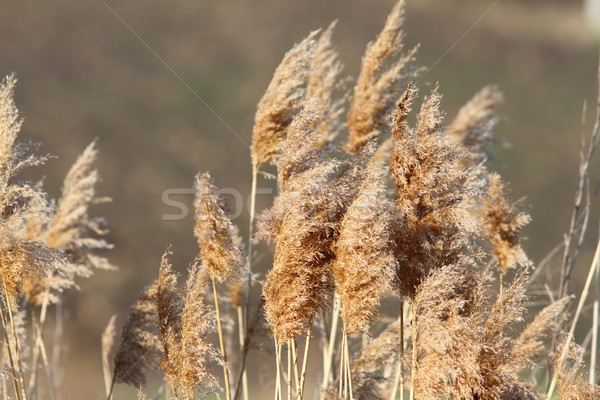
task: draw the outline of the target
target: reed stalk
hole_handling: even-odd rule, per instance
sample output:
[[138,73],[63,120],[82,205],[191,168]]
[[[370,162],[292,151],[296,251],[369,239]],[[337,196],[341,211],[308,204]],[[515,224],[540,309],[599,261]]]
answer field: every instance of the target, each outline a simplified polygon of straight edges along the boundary
[[226,399],[231,400],[231,393],[229,375],[229,371],[227,365],[227,358],[225,346],[224,342],[224,338],[221,320],[221,316],[218,298],[216,283],[216,279],[213,277],[211,277],[215,307],[216,316],[219,341],[222,359],[224,364],[223,369],[225,383]]
[[304,354],[302,362],[302,367],[299,386],[298,391],[298,399],[301,400],[303,399],[304,391],[305,380],[306,376],[308,361],[308,357],[309,353],[312,334],[311,332],[312,324],[312,320],[307,331],[307,337],[304,350]]

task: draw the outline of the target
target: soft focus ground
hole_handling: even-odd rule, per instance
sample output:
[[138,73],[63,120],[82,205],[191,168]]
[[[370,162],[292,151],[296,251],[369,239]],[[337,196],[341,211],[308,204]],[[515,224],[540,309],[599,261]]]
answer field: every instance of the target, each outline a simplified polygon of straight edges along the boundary
[[[99,192],[115,200],[94,210],[110,219],[115,250],[109,256],[122,268],[116,273],[101,272],[81,284],[81,292],[68,294],[65,310],[70,319],[64,331],[69,345],[63,389],[65,399],[100,398],[103,394],[100,362],[99,333],[113,312],[123,322],[128,307],[140,290],[156,276],[159,257],[169,243],[174,245],[176,267],[183,272],[198,251],[191,233],[192,217],[176,222],[162,220],[161,216],[174,210],[162,204],[162,192],[170,188],[190,188],[195,172],[210,170],[218,186],[238,189],[245,198],[250,189],[249,150],[242,142],[249,143],[255,107],[283,53],[311,31],[340,19],[335,37],[348,74],[356,76],[361,53],[380,28],[394,1],[341,0],[273,1],[106,1],[110,6],[243,140],[239,139],[161,63],[101,1],[56,0],[52,1],[4,1],[0,13],[0,75],[16,72],[19,80],[15,99],[26,120],[21,137],[43,142],[43,151],[57,156],[43,168],[28,172],[27,177],[42,178],[53,196],[59,193],[61,179],[80,151],[95,138],[99,138],[101,182]],[[598,52],[597,41],[585,32],[580,1],[501,1],[473,28],[473,24],[496,2],[489,0],[409,0],[406,28],[408,45],[421,44],[418,60],[421,65],[434,66],[425,78],[421,94],[439,83],[449,117],[477,90],[488,83],[497,83],[507,96],[497,136],[511,145],[495,151],[495,166],[510,182],[515,197],[526,196],[533,218],[526,245],[533,260],[539,260],[560,241],[570,216],[582,130],[590,130],[591,111],[582,129],[582,108],[586,99],[592,109]],[[247,214],[236,221],[243,232],[247,229]],[[592,221],[592,235],[596,234],[597,219]],[[179,197],[191,205],[192,195]]]

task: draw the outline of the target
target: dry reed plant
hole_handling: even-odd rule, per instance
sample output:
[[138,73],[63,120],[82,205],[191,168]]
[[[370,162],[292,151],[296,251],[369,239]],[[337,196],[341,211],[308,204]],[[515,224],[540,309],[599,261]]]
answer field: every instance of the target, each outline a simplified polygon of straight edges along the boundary
[[484,214],[484,228],[492,248],[492,253],[501,273],[505,274],[508,269],[518,266],[527,266],[531,263],[521,246],[521,231],[524,226],[530,222],[530,216],[521,209],[519,202],[512,204],[508,203],[505,196],[505,188],[500,177],[497,173],[490,173],[488,176],[488,195],[484,199],[483,210]]
[[[263,349],[275,362],[270,371],[274,399],[436,400],[441,399],[473,400],[600,399],[600,388],[594,380],[598,327],[592,331],[591,372],[586,383],[581,361],[587,351],[574,344],[574,331],[600,267],[599,245],[573,318],[568,317],[568,283],[585,235],[591,202],[589,193],[590,165],[600,134],[600,102],[596,127],[582,160],[574,217],[566,237],[560,288],[546,286],[549,296],[543,309],[530,319],[533,280],[538,276],[522,245],[522,228],[530,221],[520,202],[512,202],[502,178],[487,166],[487,153],[503,96],[495,86],[481,89],[447,125],[438,88],[423,98],[411,124],[420,69],[412,66],[416,50],[404,52],[402,26],[405,2],[401,0],[392,10],[379,36],[367,47],[353,92],[344,94],[346,80],[340,78],[342,67],[332,41],[335,22],[323,31],[313,32],[285,55],[257,108],[252,136],[252,187],[247,251],[208,172],[195,177],[195,224],[193,232],[200,246],[181,288],[168,249],[163,255],[156,279],[129,309],[111,365],[111,355],[116,336],[116,321],[112,317],[102,337],[102,360],[107,398],[117,397],[120,383],[136,386],[138,399],[149,398],[151,373],[159,372],[160,388],[154,398],[191,400],[211,395],[228,399],[267,398],[265,392],[250,384],[246,371],[254,369],[254,353]],[[36,147],[16,141],[21,122],[12,98],[15,79],[9,76],[0,87],[0,267],[3,291],[0,312],[3,334],[1,387],[5,399],[59,398],[57,371],[49,362],[43,331],[48,307],[61,302],[61,291],[77,286],[76,277],[88,277],[95,268],[113,268],[97,251],[109,248],[104,221],[90,215],[90,206],[106,200],[96,195],[95,143],[90,144],[68,172],[59,201],[50,201],[40,185],[15,179],[22,168],[42,164],[46,158],[33,153]],[[254,222],[257,175],[267,166],[276,166],[278,195]],[[257,273],[252,251],[254,242],[261,240],[274,247],[272,265],[264,275]],[[253,286],[262,284],[260,299],[252,299]],[[315,339],[322,345],[321,351],[310,351]],[[43,388],[38,369],[49,378]],[[214,370],[222,367],[222,381]]]
[[252,137],[252,161],[254,169],[258,170],[261,166],[271,164],[275,162],[285,138],[288,128],[294,116],[302,107],[305,96],[305,88],[310,73],[318,32],[314,32],[287,53],[278,67],[270,84],[258,105]]
[[[76,276],[89,277],[94,268],[113,269],[112,265],[99,252],[112,246],[101,237],[108,233],[102,218],[90,216],[90,206],[107,200],[96,196],[95,188],[99,176],[93,165],[97,154],[93,142],[77,160],[66,176],[61,197],[58,201],[49,200],[40,183],[18,180],[18,174],[22,169],[43,164],[48,157],[35,155],[38,145],[16,141],[22,122],[13,100],[13,92],[16,81],[14,76],[8,76],[0,86],[0,268],[2,272],[2,302],[0,315],[4,335],[2,367],[6,373],[1,382],[5,398],[12,396],[18,399],[34,398],[41,392],[53,399],[57,398],[61,372],[50,363],[43,334],[43,328],[48,319],[48,305],[61,302],[60,295],[66,288],[77,287],[75,280]],[[61,344],[58,337],[52,347],[55,360],[61,353]],[[38,378],[40,366],[47,378],[45,386]],[[60,327],[61,319],[54,321]]]
[[372,139],[379,136],[385,124],[385,117],[393,107],[399,96],[410,81],[416,78],[420,70],[412,65],[417,48],[413,49],[403,54],[403,26],[405,1],[399,1],[389,15],[383,29],[374,42],[369,44],[362,59],[361,68],[353,93],[348,116],[349,137],[345,146],[346,150],[353,153]]
[[219,358],[211,344],[205,338],[213,329],[213,320],[204,299],[206,288],[206,272],[195,265],[189,269],[186,287],[182,295],[177,285],[177,276],[167,258],[170,252],[168,251],[163,255],[159,273],[157,293],[157,302],[158,320],[164,352],[164,357],[159,367],[165,372],[166,377],[176,396],[188,400],[194,398],[196,390],[209,393],[218,387],[215,378],[207,368],[205,364]]
[[126,383],[140,388],[144,386],[146,381],[146,371],[157,369],[164,356],[164,350],[159,329],[157,304],[158,282],[156,282],[146,288],[134,304],[130,308],[127,320],[121,331],[121,342],[114,358],[114,370],[112,384],[119,383]]

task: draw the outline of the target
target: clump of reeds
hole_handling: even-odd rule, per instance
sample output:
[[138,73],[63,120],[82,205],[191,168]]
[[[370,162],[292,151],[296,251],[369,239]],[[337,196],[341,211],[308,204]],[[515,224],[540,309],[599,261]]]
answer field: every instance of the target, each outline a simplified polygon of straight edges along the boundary
[[[196,175],[195,227],[200,252],[188,270],[186,284],[181,288],[167,250],[161,259],[157,280],[146,288],[129,310],[110,369],[110,353],[117,334],[114,316],[102,337],[106,395],[110,399],[119,382],[136,386],[140,400],[146,397],[149,372],[160,371],[165,398],[193,399],[223,390],[227,399],[265,398],[248,384],[247,371],[254,368],[250,353],[260,347],[275,357],[274,400],[310,398],[333,399],[405,399],[526,400],[552,398],[556,386],[561,399],[600,399],[594,375],[597,328],[592,333],[591,371],[588,384],[580,368],[584,352],[574,344],[573,334],[592,282],[600,269],[599,245],[568,334],[563,334],[570,297],[564,296],[587,223],[590,203],[582,200],[600,130],[598,122],[584,159],[572,227],[566,241],[561,288],[549,296],[548,305],[525,324],[535,274],[522,246],[522,230],[530,219],[519,203],[510,201],[504,181],[487,166],[487,153],[502,96],[494,86],[482,89],[447,126],[438,87],[422,100],[414,124],[409,122],[416,97],[418,69],[412,66],[415,51],[402,52],[403,0],[393,8],[379,37],[368,46],[346,111],[343,81],[340,77],[341,65],[331,40],[335,23],[323,32],[315,31],[286,54],[258,106],[252,137],[252,194],[247,252],[209,173]],[[2,298],[0,313],[3,333],[1,386],[4,394],[22,400],[38,396],[40,364],[48,377],[50,398],[56,398],[57,371],[49,364],[43,332],[48,306],[61,301],[60,293],[97,268],[113,267],[96,252],[108,248],[104,221],[90,215],[89,207],[106,199],[96,197],[95,142],[86,148],[67,175],[59,201],[49,201],[40,184],[16,181],[21,168],[42,164],[46,158],[33,154],[34,147],[16,141],[21,122],[11,96],[15,80],[9,76],[0,87],[0,263]],[[254,201],[258,171],[269,165],[276,166],[278,193],[271,207],[263,211],[254,236]],[[258,239],[274,246],[273,264],[263,277],[253,269],[252,245]],[[318,363],[309,361],[314,335],[320,340],[323,371],[307,371]],[[260,300],[252,299],[252,284],[262,283]],[[212,368],[220,365],[224,371],[221,385]],[[553,374],[544,371],[544,361],[553,358]],[[32,333],[27,335],[26,314],[32,315]],[[237,338],[232,336],[233,314],[237,319]],[[271,340],[270,346],[257,346],[258,338]],[[221,305],[225,288],[231,307]],[[395,304],[394,313],[379,305],[383,303]],[[538,373],[553,377],[549,387]],[[240,353],[229,360],[228,352]],[[306,382],[315,378],[321,385]]]
[[[258,308],[271,329],[275,352],[275,399],[307,397],[306,380],[311,338],[318,333],[322,347],[323,367],[319,396],[323,399],[508,399],[536,399],[544,389],[525,379],[524,371],[537,371],[539,362],[550,355],[544,344],[561,329],[569,297],[552,302],[523,328],[528,299],[530,263],[523,249],[521,231],[530,219],[519,203],[510,201],[502,179],[485,165],[502,95],[494,86],[484,88],[467,103],[447,127],[438,88],[423,99],[413,127],[408,123],[417,91],[415,80],[420,70],[412,66],[415,50],[403,53],[402,26],[404,1],[397,3],[377,39],[368,46],[350,100],[346,126],[338,118],[344,113],[343,80],[339,79],[341,67],[332,44],[333,23],[325,32],[314,32],[285,55],[257,109],[252,139],[252,189],[248,258],[243,263],[240,242],[207,173],[196,177],[196,228],[202,264],[212,279],[226,398],[252,398],[244,375],[259,322],[249,320],[253,238],[274,245],[273,267],[266,273]],[[175,286],[175,275],[162,261],[157,323],[161,328],[166,357],[162,365],[174,392],[188,399],[192,387],[177,377],[183,366],[168,362],[170,342],[182,343],[181,313],[188,301]],[[217,279],[247,277],[247,286],[234,285],[232,303],[238,311],[240,353],[235,367],[226,360],[222,320],[228,317],[219,311]],[[277,166],[278,195],[259,220],[257,235],[253,235],[257,173],[268,164]],[[578,376],[555,356],[559,391],[565,399],[567,390],[594,396],[598,387],[580,385]],[[392,295],[400,296],[400,315],[381,316],[378,306]],[[341,148],[350,155],[342,156],[335,143],[347,127],[348,136]],[[381,333],[368,339],[373,328]],[[388,325],[381,331],[382,317]],[[205,358],[196,365],[203,369]]]
[[[92,142],[69,171],[65,179],[61,198],[57,201],[50,200],[40,183],[19,180],[18,175],[24,168],[42,165],[48,157],[35,154],[39,145],[16,140],[22,121],[13,100],[13,91],[17,79],[10,75],[0,85],[0,268],[2,284],[1,291],[0,317],[4,334],[2,368],[8,372],[2,380],[2,389],[6,396],[10,393],[18,399],[26,399],[40,392],[39,371],[41,366],[47,376],[47,391],[53,399],[57,396],[60,372],[50,363],[42,330],[47,320],[47,309],[50,304],[60,302],[60,294],[67,288],[76,287],[76,277],[90,277],[93,268],[114,268],[99,252],[112,246],[102,238],[107,232],[104,221],[100,218],[89,215],[90,206],[107,200],[96,196],[95,187],[99,176],[93,165],[97,153]],[[60,343],[56,342],[53,349],[56,360],[60,354]],[[30,328],[25,321],[30,318],[32,322]],[[60,326],[61,320],[57,319],[55,323]]]

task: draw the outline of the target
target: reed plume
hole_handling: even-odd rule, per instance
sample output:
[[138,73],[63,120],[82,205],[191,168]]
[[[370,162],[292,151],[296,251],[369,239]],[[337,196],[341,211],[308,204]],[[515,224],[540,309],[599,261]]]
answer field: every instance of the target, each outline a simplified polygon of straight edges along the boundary
[[400,346],[402,346],[403,339],[401,333],[401,318],[389,324],[377,337],[361,348],[360,352],[356,358],[352,363],[352,370],[353,382],[356,388],[355,393],[358,399],[369,398],[376,399],[380,398],[381,391],[386,387],[389,382],[389,377],[385,373],[386,368],[393,366],[400,359]]
[[302,41],[296,45],[286,54],[275,72],[271,82],[258,104],[252,136],[252,163],[254,170],[258,171],[261,166],[275,163],[293,117],[299,112],[304,103],[306,86],[314,53],[318,31],[315,31]]
[[556,317],[561,316],[568,300],[563,298],[547,307],[519,334],[517,328],[525,310],[527,279],[525,272],[519,271],[513,280],[502,290],[492,305],[488,303],[485,292],[490,280],[490,273],[475,273],[468,269],[457,267],[443,267],[434,271],[423,281],[414,300],[415,326],[414,350],[416,354],[414,377],[415,393],[417,398],[434,399],[445,396],[486,400],[513,399],[533,400],[537,398],[535,389],[521,379],[520,373],[533,365],[534,359],[544,351],[541,341],[559,326]]
[[400,0],[391,11],[382,30],[374,42],[369,43],[362,59],[361,68],[350,104],[347,122],[350,133],[345,148],[348,152],[353,153],[372,139],[379,136],[385,124],[385,117],[392,109],[397,99],[409,82],[417,76],[419,69],[412,66],[416,48],[403,54],[403,35],[402,27],[404,19],[405,0]]
[[51,203],[48,208],[48,214],[45,222],[34,220],[28,220],[28,236],[37,240],[44,241],[49,248],[62,250],[73,263],[64,265],[53,274],[47,277],[35,276],[26,283],[25,290],[30,304],[34,306],[42,304],[44,300],[54,303],[59,300],[58,294],[71,287],[77,287],[75,279],[79,277],[90,277],[95,269],[116,270],[115,266],[98,253],[114,247],[101,237],[108,234],[107,224],[104,218],[91,216],[89,210],[91,206],[109,201],[109,198],[97,196],[95,187],[99,179],[98,171],[93,167],[98,152],[93,141],[77,159],[65,177],[61,196],[56,204]]
[[385,289],[393,274],[395,263],[389,244],[389,222],[391,217],[389,205],[385,199],[385,188],[381,173],[382,165],[372,164],[369,168],[368,174],[355,198],[342,219],[339,236],[333,246],[336,258],[332,266],[332,271],[341,303],[341,313],[344,324],[344,331],[348,336],[366,332],[376,315],[376,310]]
[[158,316],[161,335],[164,351],[164,357],[159,367],[164,370],[168,381],[177,395],[187,400],[192,399],[197,390],[203,397],[218,388],[215,377],[208,371],[206,364],[210,361],[218,359],[218,355],[212,346],[207,342],[206,337],[213,329],[212,314],[204,300],[206,289],[206,273],[197,266],[193,266],[189,269],[185,295],[180,294],[177,285],[177,277],[168,260],[171,251],[167,250],[162,258],[159,274],[157,296]]
[[454,119],[449,126],[451,140],[461,144],[468,150],[474,162],[480,162],[486,160],[485,145],[492,140],[492,131],[498,120],[497,112],[504,100],[504,94],[494,86],[486,86],[474,95],[459,111]]
[[335,257],[331,247],[339,232],[339,224],[348,204],[348,194],[357,192],[357,180],[342,178],[354,172],[352,168],[340,168],[340,176],[333,180],[332,176],[340,163],[327,158],[324,149],[319,146],[319,138],[315,131],[319,121],[315,107],[308,106],[296,118],[292,124],[278,164],[278,181],[280,193],[271,209],[264,213],[259,225],[258,238],[276,243],[274,267],[267,274],[263,290],[266,312],[277,343],[282,343],[303,332],[314,314],[326,306],[328,296],[332,290],[331,265]]
[[514,361],[524,366],[534,364],[537,358],[547,353],[547,345],[543,342],[554,333],[558,331],[567,316],[566,309],[571,299],[568,295],[563,298],[555,301],[550,304],[540,311],[518,336],[514,345],[515,349],[513,354],[519,359]]
[[478,391],[482,386],[482,378],[479,372],[477,346],[479,322],[475,317],[483,303],[484,289],[482,279],[467,269],[455,266],[445,266],[432,271],[418,288],[413,304],[413,353],[412,381],[416,399],[431,400],[446,396],[454,398],[472,398],[474,389]]
[[[27,325],[27,312],[24,308],[13,314],[12,326],[10,326],[10,331],[14,333],[15,337],[9,342],[5,340],[2,343],[2,348],[1,355],[4,362],[8,364],[8,361],[11,355],[21,354],[20,355],[25,361],[31,352],[31,347],[32,343],[28,334]],[[22,364],[25,370],[30,370],[32,366],[26,362]]]
[[521,202],[510,204],[506,198],[506,189],[500,177],[497,173],[488,173],[488,182],[487,195],[483,200],[482,211],[484,219],[484,229],[492,248],[492,253],[500,271],[503,275],[508,269],[516,267],[518,265],[527,267],[531,264],[521,245],[522,240],[521,231],[530,221],[530,217],[526,212],[522,210]]
[[42,240],[28,238],[27,225],[29,220],[46,221],[48,212],[48,203],[45,195],[40,186],[31,182],[18,182],[15,177],[24,168],[42,164],[46,158],[32,153],[38,147],[30,143],[17,142],[17,136],[21,127],[21,118],[12,98],[16,79],[9,75],[0,85],[0,270],[6,300],[14,306],[17,298],[21,293],[26,282],[39,276],[48,276],[57,270],[69,268],[70,263],[62,250],[49,248]]
[[319,121],[316,108],[308,104],[292,122],[278,162],[278,184],[279,194],[275,199],[271,208],[264,211],[258,221],[257,239],[276,244],[275,259],[272,270],[267,273],[263,291],[266,315],[277,343],[283,343],[304,330],[314,311],[324,304],[324,295],[332,288],[326,264],[331,256],[327,243],[323,244],[319,235],[328,229],[327,225],[313,217],[317,214],[319,205],[322,201],[328,181],[328,176],[334,171],[337,164],[327,158],[323,149],[319,145],[319,139],[315,131]]
[[213,184],[212,179],[208,173],[196,175],[195,185],[196,195],[194,205],[196,209],[194,231],[200,250],[199,258],[212,277],[221,280],[239,280],[244,264],[241,247],[241,241],[237,235],[237,231],[227,216],[225,202],[217,195],[217,189]]
[[586,383],[583,375],[580,371],[584,352],[582,348],[570,340],[561,342],[553,357],[553,361],[555,378],[558,383],[558,399],[561,400],[590,400],[600,398],[600,385]]
[[410,84],[399,102],[392,123],[394,140],[389,170],[396,184],[396,197],[399,215],[393,229],[394,245],[398,268],[395,285],[401,294],[413,296],[418,285],[430,271],[441,266],[465,263],[477,255],[473,240],[480,232],[479,223],[472,213],[472,203],[482,197],[483,181],[480,169],[464,167],[461,162],[466,156],[465,150],[449,141],[440,108],[440,95],[435,91],[425,99],[418,114],[415,128],[409,128],[407,121],[414,93]]
[[157,303],[158,287],[158,280],[146,287],[138,299],[130,308],[126,323],[122,328],[120,344],[114,358],[113,384],[122,382],[140,388],[146,384],[146,374],[150,371],[157,369],[164,356],[164,349],[160,334]]
[[306,98],[312,101],[320,116],[320,121],[317,130],[319,137],[320,135],[319,145],[323,146],[333,141],[343,128],[343,124],[341,118],[344,112],[344,97],[336,98],[336,94],[343,89],[343,82],[340,82],[339,76],[343,68],[337,52],[333,47],[331,39],[336,25],[335,20],[319,37],[315,44],[314,57],[311,62],[310,71],[306,87]]
[[477,361],[482,379],[481,389],[475,391],[476,395],[483,400],[501,399],[505,398],[524,399],[535,398],[528,385],[521,380],[518,373],[528,366],[526,357],[518,352],[520,348],[516,346],[516,324],[521,321],[525,309],[527,276],[525,272],[519,271],[511,283],[501,291],[488,314],[480,317],[483,322],[483,329],[479,338],[479,352]]

